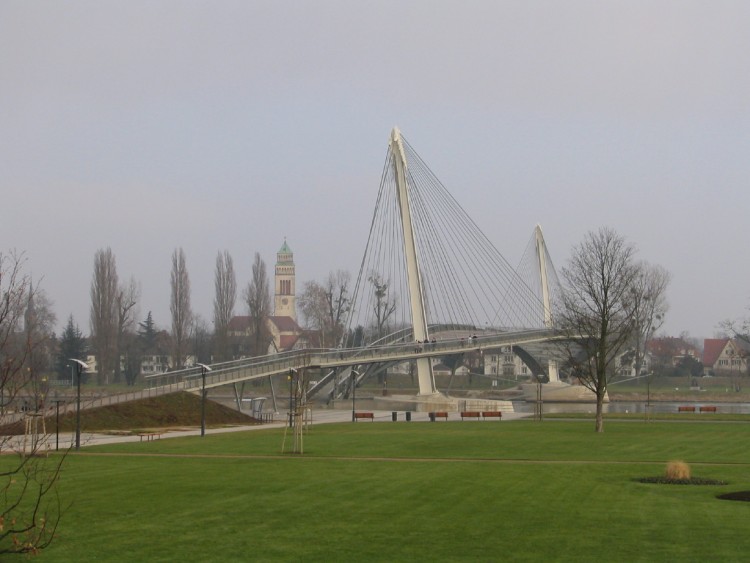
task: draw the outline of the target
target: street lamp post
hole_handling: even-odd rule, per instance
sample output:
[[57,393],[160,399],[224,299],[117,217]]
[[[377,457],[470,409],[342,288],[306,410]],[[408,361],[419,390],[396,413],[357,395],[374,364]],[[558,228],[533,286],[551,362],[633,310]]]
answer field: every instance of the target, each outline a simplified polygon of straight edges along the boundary
[[54,401],[56,405],[56,451],[60,450],[59,449],[59,415],[60,403],[65,402],[64,400],[60,399],[55,399]]
[[356,377],[359,376],[359,373],[352,369],[351,371],[352,375],[352,422],[355,422],[356,419],[355,414],[356,389]]
[[201,368],[202,385],[201,400],[201,437],[205,436],[205,430],[206,426],[205,417],[206,387],[206,375],[207,371],[211,371],[211,368],[205,364],[197,363]]
[[294,409],[293,382],[294,375],[298,373],[296,369],[290,367],[288,377],[290,383],[289,392],[289,410],[288,425],[291,429],[293,427],[294,419]]
[[86,363],[77,359],[72,358],[68,360],[74,362],[76,367],[77,377],[76,409],[76,423],[75,446],[76,451],[80,449],[80,434],[81,430],[80,409],[81,385],[81,375],[84,369],[88,368]]

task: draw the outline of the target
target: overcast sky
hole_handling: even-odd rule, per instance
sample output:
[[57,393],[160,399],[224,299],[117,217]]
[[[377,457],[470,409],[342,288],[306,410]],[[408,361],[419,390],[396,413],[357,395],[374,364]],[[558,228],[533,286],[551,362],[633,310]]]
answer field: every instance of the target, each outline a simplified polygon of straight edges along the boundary
[[512,265],[518,262],[535,225],[541,223],[558,272],[587,231],[609,225],[637,246],[640,258],[662,265],[673,274],[665,333],[711,337],[721,320],[746,315],[750,296],[750,261],[746,255],[750,191],[750,1],[732,1],[374,1],[200,1],[44,2],[0,0],[0,250],[25,250],[28,269],[47,291],[62,326],[70,313],[86,334],[89,329],[89,294],[95,250],[111,246],[123,282],[132,276],[142,285],[141,318],[151,309],[158,326],[169,327],[170,256],[176,247],[184,248],[191,280],[193,309],[211,320],[216,252],[226,249],[233,255],[241,287],[247,284],[254,252],[260,252],[271,270],[285,236],[296,257],[298,284],[340,269],[358,273],[391,130],[395,125]]

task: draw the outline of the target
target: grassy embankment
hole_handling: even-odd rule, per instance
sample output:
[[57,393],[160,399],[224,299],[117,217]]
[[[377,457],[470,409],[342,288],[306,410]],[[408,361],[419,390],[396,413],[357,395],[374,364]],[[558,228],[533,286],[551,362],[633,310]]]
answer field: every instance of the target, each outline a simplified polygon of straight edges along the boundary
[[[189,393],[181,392],[103,407],[81,410],[81,427],[84,432],[108,432],[120,434],[136,433],[151,430],[165,430],[200,426],[201,404],[200,397]],[[208,399],[206,403],[206,419],[209,427],[216,427],[228,425],[253,424],[257,422],[254,418]],[[59,416],[59,433],[74,432],[76,423],[76,412],[70,412]],[[0,435],[23,434],[24,430],[23,420],[0,428]],[[54,434],[57,430],[57,422],[54,408],[48,408],[45,420],[47,432]]]

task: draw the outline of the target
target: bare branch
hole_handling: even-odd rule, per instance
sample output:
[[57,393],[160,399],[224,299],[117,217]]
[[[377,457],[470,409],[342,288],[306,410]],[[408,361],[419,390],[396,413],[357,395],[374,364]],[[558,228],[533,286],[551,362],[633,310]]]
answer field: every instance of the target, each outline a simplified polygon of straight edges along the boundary
[[[50,340],[54,318],[50,302],[38,287],[33,287],[29,278],[23,274],[24,255],[12,252],[8,255],[0,254],[0,399],[0,424],[7,424],[17,417],[17,396],[20,391],[30,389],[35,393],[40,389],[36,377],[42,366],[39,362],[49,351],[46,346]],[[62,511],[57,494],[57,485],[64,456],[53,459],[37,455],[48,437],[43,437],[32,443],[31,451],[18,452],[16,456],[8,455],[0,474],[0,554],[13,553],[35,553],[49,545],[53,538]],[[12,436],[0,436],[0,451],[7,454],[17,449],[11,441]]]

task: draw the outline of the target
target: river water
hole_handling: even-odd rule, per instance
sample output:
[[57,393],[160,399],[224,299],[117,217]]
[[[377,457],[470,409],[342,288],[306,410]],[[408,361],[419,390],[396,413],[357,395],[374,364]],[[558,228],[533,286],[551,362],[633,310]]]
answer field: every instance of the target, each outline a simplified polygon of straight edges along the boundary
[[[700,406],[715,406],[717,413],[750,414],[750,403],[697,402],[658,402],[652,401],[648,407],[649,411],[653,414],[666,413],[678,413],[678,406],[695,406],[697,414]],[[567,413],[596,413],[596,405],[592,403],[564,403],[544,402],[543,407],[544,414]],[[612,401],[603,405],[605,413],[646,413],[647,406],[645,402]],[[513,401],[515,412],[534,412],[534,404],[521,401]],[[712,413],[703,413],[708,417]]]

